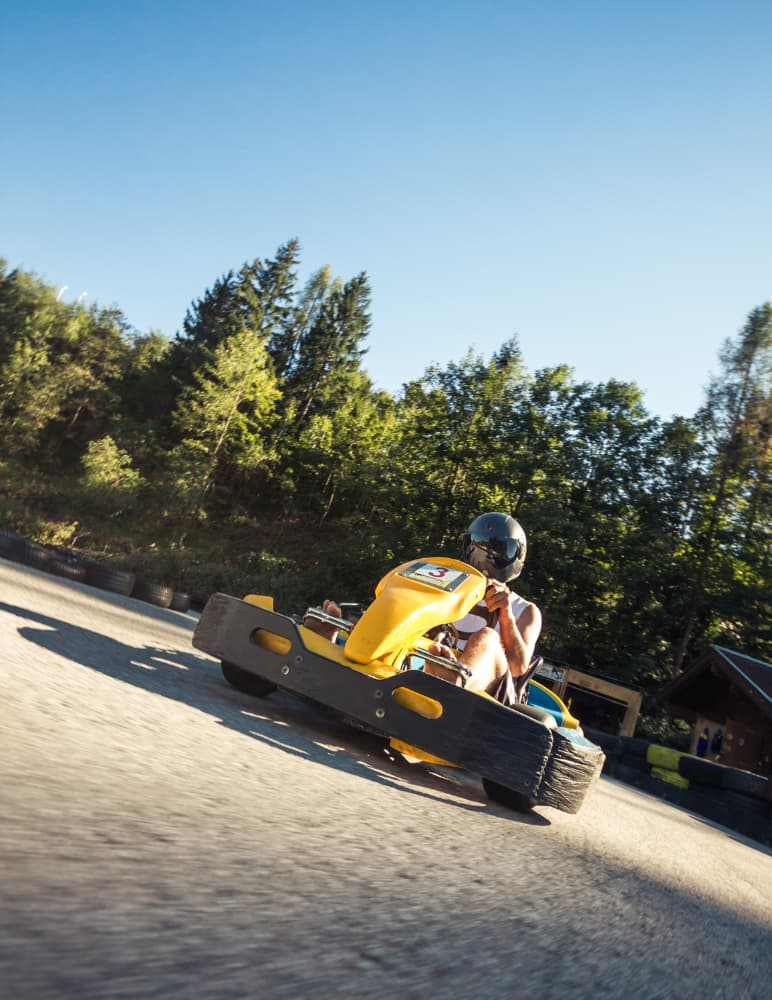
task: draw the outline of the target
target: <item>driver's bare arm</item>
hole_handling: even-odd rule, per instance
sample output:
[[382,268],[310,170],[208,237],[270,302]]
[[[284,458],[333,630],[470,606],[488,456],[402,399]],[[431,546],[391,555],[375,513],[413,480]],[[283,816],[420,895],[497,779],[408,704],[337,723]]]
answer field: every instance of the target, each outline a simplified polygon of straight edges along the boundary
[[510,671],[514,677],[522,676],[526,672],[531,661],[541,628],[541,613],[532,603],[515,620],[510,603],[510,591],[506,584],[490,579],[485,595],[486,605],[490,611],[498,611],[501,642]]

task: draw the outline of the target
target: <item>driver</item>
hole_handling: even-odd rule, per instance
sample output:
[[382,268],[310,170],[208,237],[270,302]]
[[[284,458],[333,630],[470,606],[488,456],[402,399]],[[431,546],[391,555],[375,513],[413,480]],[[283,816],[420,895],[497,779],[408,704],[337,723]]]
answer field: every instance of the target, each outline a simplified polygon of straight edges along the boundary
[[[527,684],[537,665],[532,656],[541,630],[542,616],[537,606],[509,589],[508,584],[519,576],[524,564],[527,545],[525,533],[518,521],[503,512],[487,512],[475,517],[464,534],[462,546],[463,560],[486,576],[487,586],[483,599],[453,626],[458,635],[454,648],[450,641],[436,641],[429,646],[430,652],[448,659],[459,659],[472,673],[465,679],[458,672],[426,661],[424,671],[458,685],[463,684],[470,690],[485,691],[507,706],[520,703],[527,699]],[[334,642],[337,634],[332,626],[307,618],[306,625]],[[321,609],[336,617],[341,617],[341,609],[334,601],[324,600]]]

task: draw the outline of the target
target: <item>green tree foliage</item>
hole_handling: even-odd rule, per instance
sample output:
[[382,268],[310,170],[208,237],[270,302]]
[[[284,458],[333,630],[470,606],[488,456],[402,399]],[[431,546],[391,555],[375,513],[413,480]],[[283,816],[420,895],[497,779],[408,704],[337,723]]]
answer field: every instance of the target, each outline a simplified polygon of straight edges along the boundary
[[298,240],[292,240],[278,248],[275,258],[263,261],[259,257],[242,265],[238,272],[230,271],[216,280],[211,288],[188,309],[181,332],[176,336],[164,358],[158,381],[158,407],[149,419],[162,425],[166,439],[174,443],[174,423],[164,422],[164,417],[175,410],[178,395],[185,389],[195,385],[197,372],[210,361],[214,351],[233,337],[249,331],[261,348],[272,340],[291,312],[296,278],[295,270],[299,257]]
[[[396,397],[376,390],[362,366],[371,325],[369,280],[364,272],[345,281],[323,266],[298,290],[299,243],[292,239],[268,259],[257,259],[223,275],[190,307],[176,339],[131,331],[119,312],[60,303],[53,289],[34,275],[0,266],[0,409],[3,454],[51,474],[83,460],[89,494],[108,503],[144,502],[181,525],[205,519],[215,532],[239,519],[262,525],[269,540],[260,562],[275,574],[301,573],[331,596],[368,598],[378,577],[396,562],[421,554],[460,555],[460,536],[471,518],[483,509],[506,509],[521,520],[529,536],[529,557],[518,587],[544,609],[543,651],[573,664],[645,686],[657,685],[714,640],[765,658],[772,657],[771,335],[772,306],[754,309],[740,335],[726,343],[703,406],[695,416],[663,422],[650,416],[635,384],[577,382],[566,365],[530,373],[513,338],[487,358],[473,353],[434,365]],[[276,587],[299,594],[300,583],[275,579]],[[326,537],[335,540],[334,557],[323,559]]]
[[285,386],[300,381],[297,374],[303,366],[303,355],[310,336],[310,332],[319,322],[325,303],[333,289],[340,289],[343,279],[333,279],[331,268],[327,265],[318,270],[311,276],[293,308],[283,317],[284,321],[274,326],[269,340],[268,349],[273,360],[277,376]]
[[339,279],[331,280],[329,269],[325,268],[315,274],[307,285],[298,307],[290,318],[288,330],[272,342],[278,373],[283,382],[287,421],[296,432],[316,412],[323,412],[345,395],[352,377],[358,375],[364,350],[362,345],[370,329],[370,288],[367,276],[363,273],[344,283]]
[[509,413],[517,406],[524,376],[520,352],[515,341],[509,341],[488,361],[469,352],[461,362],[429,368],[423,379],[408,384],[398,408],[398,425],[396,441],[390,457],[389,482],[395,506],[393,516],[406,527],[402,533],[407,546],[441,550],[451,546],[457,556],[457,544],[464,526],[476,510],[513,507],[509,456],[500,432]]
[[[625,554],[647,485],[647,471],[643,459],[657,424],[646,412],[636,386],[615,381],[596,385],[571,384],[564,369],[541,373],[530,387],[530,395],[520,419],[514,421],[510,433],[513,451],[520,441],[514,463],[519,472],[518,517],[530,527],[532,557],[528,577],[541,594],[545,619],[545,638],[556,654],[580,666],[608,671],[617,667],[619,634],[611,625],[626,594]],[[540,416],[546,405],[549,421]]]
[[194,384],[181,392],[173,419],[182,439],[181,450],[189,456],[203,477],[206,490],[214,486],[232,492],[239,478],[255,469],[271,455],[268,433],[274,421],[274,408],[279,392],[264,346],[252,330],[245,328],[233,334],[207,352],[205,361],[194,375]]
[[[607,666],[609,672],[642,683],[654,684],[665,680],[672,674],[672,649],[676,641],[680,616],[688,586],[688,568],[684,559],[685,537],[700,491],[702,446],[693,421],[678,417],[657,427],[644,446],[642,465],[646,471],[627,530],[622,558],[618,563],[622,596],[609,623],[609,635],[617,646],[616,662]],[[618,648],[620,635],[624,636],[623,655]]]
[[125,447],[150,474],[156,474],[166,453],[162,444],[169,436],[171,414],[167,365],[167,359],[171,346],[169,339],[157,330],[145,334],[129,332],[125,368],[121,378],[114,387],[119,400],[120,418],[113,430]]
[[[304,506],[313,507],[321,524],[334,511],[370,521],[381,494],[382,459],[388,446],[387,442],[394,425],[394,406],[387,394],[373,394],[368,377],[356,371],[349,376],[346,393],[336,398],[337,405],[326,405],[325,395],[331,391],[329,387],[321,392],[319,409],[307,419],[298,432],[293,445],[293,460],[299,494],[307,498]],[[308,504],[311,497],[317,502]]]
[[88,487],[98,488],[136,490],[141,481],[140,475],[132,466],[131,456],[119,448],[110,436],[89,442],[82,460],[84,482]]
[[216,281],[211,289],[188,310],[183,325],[183,333],[175,339],[172,359],[176,374],[182,378],[196,371],[206,355],[234,334],[246,329],[251,330],[259,340],[270,340],[285,322],[290,311],[296,277],[295,272],[299,257],[299,245],[297,240],[292,240],[279,248],[274,259],[263,261],[258,258],[243,265],[237,273],[230,271]]
[[[282,389],[275,444],[278,453],[280,477],[271,484],[271,492],[285,512],[300,508],[312,509],[324,521],[335,504],[367,504],[365,482],[369,480],[368,468],[377,463],[382,423],[389,409],[382,394],[374,394],[369,378],[361,371],[362,346],[370,327],[370,289],[366,275],[360,274],[347,282],[333,277],[328,266],[314,273],[282,326],[275,329],[268,345]],[[285,474],[291,468],[291,480]]]
[[128,354],[126,321],[118,311],[89,308],[57,302],[55,291],[34,275],[18,271],[6,273],[4,267],[0,272],[0,408],[4,429],[3,446],[8,454],[22,455],[42,450],[59,463],[76,453],[91,436],[100,433],[119,417],[115,384],[124,374]]
[[720,372],[712,380],[697,420],[705,450],[703,485],[689,528],[685,556],[689,566],[690,588],[674,658],[676,667],[682,666],[694,634],[700,640],[723,636],[729,644],[741,640],[759,655],[772,655],[772,634],[770,627],[769,551],[772,534],[772,512],[769,499],[772,422],[772,304],[768,303],[752,311],[735,340],[726,340],[720,356]]

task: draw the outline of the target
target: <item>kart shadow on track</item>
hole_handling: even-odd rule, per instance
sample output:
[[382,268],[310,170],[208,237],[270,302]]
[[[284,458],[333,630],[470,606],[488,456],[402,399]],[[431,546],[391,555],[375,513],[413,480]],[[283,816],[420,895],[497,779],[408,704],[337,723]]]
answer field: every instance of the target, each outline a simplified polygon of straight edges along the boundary
[[[464,772],[408,762],[400,755],[393,752],[382,738],[347,726],[335,716],[312,707],[288,692],[279,691],[269,699],[257,699],[233,690],[222,677],[219,664],[206,655],[155,646],[134,646],[28,608],[0,602],[0,610],[35,625],[21,624],[17,633],[28,641],[74,663],[155,694],[189,705],[238,733],[297,756],[414,795],[475,812],[485,808],[519,823],[535,826],[550,826],[550,820],[535,812],[518,813],[488,802],[478,780]],[[166,619],[180,625],[180,618]]]

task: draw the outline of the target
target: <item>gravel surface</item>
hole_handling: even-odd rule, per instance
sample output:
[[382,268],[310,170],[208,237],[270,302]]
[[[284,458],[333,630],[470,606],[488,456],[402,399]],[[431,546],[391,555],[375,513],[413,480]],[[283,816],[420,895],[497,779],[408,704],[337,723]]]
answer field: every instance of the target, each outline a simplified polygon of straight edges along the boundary
[[395,760],[378,739],[352,730],[284,693],[259,701],[228,688],[215,661],[190,646],[196,619],[0,560],[0,684],[4,709],[0,730],[0,984],[9,1000],[77,998],[520,997],[765,998],[772,982],[772,852],[750,840],[604,777],[575,817],[544,808],[522,816],[487,802],[475,777]]

